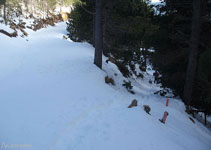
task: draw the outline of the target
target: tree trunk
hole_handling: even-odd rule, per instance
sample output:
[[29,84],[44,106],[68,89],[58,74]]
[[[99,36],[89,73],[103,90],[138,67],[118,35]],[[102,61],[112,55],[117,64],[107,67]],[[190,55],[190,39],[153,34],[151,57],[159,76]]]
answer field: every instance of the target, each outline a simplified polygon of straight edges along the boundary
[[207,114],[205,110],[204,114],[204,118],[205,120],[204,124],[205,122],[205,126],[207,126]]
[[146,73],[147,65],[147,52],[148,48],[143,48],[144,52],[144,70]]
[[93,14],[93,47],[95,47],[95,18],[96,20],[95,14]]
[[103,18],[102,25],[102,29],[103,31],[102,30],[103,34],[103,54],[108,57],[109,52],[107,44],[107,13],[105,8],[103,6],[103,15],[102,20]]
[[101,26],[102,22],[101,24],[102,14],[102,0],[96,0],[96,13],[95,28],[95,49],[94,64],[98,66],[101,70],[102,68],[102,40],[103,42],[102,37],[102,24]]
[[6,0],[4,2],[4,17],[3,15],[5,24],[6,26],[7,24],[6,11]]
[[183,97],[187,106],[188,112],[189,110],[190,103],[192,99],[192,93],[194,82],[195,77],[196,73],[197,63],[197,59],[199,43],[200,29],[200,20],[201,4],[201,0],[193,0],[193,13],[192,24],[191,35],[190,44],[189,57],[187,69],[186,74],[186,79],[184,89]]

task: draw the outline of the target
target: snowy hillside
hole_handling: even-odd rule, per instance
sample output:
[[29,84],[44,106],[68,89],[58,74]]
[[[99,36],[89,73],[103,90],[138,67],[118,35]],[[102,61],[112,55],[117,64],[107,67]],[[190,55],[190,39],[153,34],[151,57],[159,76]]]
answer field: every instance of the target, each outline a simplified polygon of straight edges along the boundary
[[[211,150],[211,132],[200,123],[195,120],[195,124],[190,120],[188,115],[184,112],[185,106],[180,100],[170,99],[169,106],[165,106],[166,99],[157,95],[152,94],[159,89],[159,87],[149,83],[149,79],[153,79],[151,70],[147,73],[143,79],[130,79],[134,88],[135,95],[130,94],[122,85],[124,80],[129,80],[122,76],[118,69],[114,64],[103,61],[103,70],[98,69],[93,63],[94,49],[92,46],[86,43],[77,43],[62,39],[66,28],[66,23],[60,23],[55,26],[35,32],[31,31],[27,40],[20,37],[11,39],[0,33],[0,43],[1,47],[0,52],[0,149],[9,149],[52,150]],[[162,124],[158,119],[162,118],[164,111],[168,111],[169,113],[166,124]],[[105,78],[107,75],[115,80],[115,86],[111,85],[105,84]],[[127,108],[133,99],[138,99],[138,107]],[[151,108],[151,115],[147,114],[143,109],[143,105],[149,105]]]

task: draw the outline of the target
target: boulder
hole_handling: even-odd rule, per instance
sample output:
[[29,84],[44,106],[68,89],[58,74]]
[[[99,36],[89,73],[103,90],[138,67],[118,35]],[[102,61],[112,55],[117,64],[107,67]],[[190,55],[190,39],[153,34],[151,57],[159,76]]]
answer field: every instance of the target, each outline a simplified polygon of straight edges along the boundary
[[151,109],[149,105],[143,105],[144,109],[146,113],[150,114]]
[[137,100],[135,98],[128,107],[129,108],[136,107],[138,104]]
[[107,75],[105,78],[105,83],[115,85],[115,83],[113,79],[108,77]]

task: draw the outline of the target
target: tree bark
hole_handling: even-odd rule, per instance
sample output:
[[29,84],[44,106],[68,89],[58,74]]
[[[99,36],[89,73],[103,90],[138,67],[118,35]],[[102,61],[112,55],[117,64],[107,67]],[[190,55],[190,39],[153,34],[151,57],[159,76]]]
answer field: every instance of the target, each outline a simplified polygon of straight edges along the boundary
[[6,10],[6,0],[4,2],[4,15],[3,18],[4,16],[5,25],[7,25]]
[[197,62],[198,49],[199,45],[200,27],[200,22],[201,14],[200,16],[201,8],[201,0],[193,0],[193,13],[192,24],[191,35],[190,44],[189,57],[187,69],[186,74],[186,79],[184,89],[183,98],[187,106],[188,112],[189,110],[190,103],[192,99],[192,94],[194,82],[196,74]]
[[143,48],[144,52],[144,70],[146,73],[147,65],[147,54],[148,48]]
[[95,28],[95,49],[94,64],[98,66],[101,70],[102,68],[102,44],[103,46],[102,41],[103,41],[102,38],[102,21],[101,23],[102,19],[102,0],[96,0],[96,13]]
[[205,122],[205,126],[207,126],[207,114],[205,110],[204,114],[204,118],[205,120],[204,124]]
[[95,14],[93,14],[93,47],[95,47],[95,18],[96,20]]
[[102,20],[103,20],[102,23],[102,28],[103,32],[102,30],[103,34],[102,37],[103,35],[103,54],[108,57],[109,52],[107,44],[107,12],[104,6],[103,8],[103,13],[102,17],[103,15]]

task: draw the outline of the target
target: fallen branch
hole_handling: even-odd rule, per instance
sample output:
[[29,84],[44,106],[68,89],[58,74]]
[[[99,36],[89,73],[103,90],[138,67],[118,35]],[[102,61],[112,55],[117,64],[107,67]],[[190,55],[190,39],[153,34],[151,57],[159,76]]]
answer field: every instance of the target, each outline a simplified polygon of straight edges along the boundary
[[15,37],[17,37],[17,32],[9,33],[8,32],[4,30],[0,30],[0,33],[4,34],[10,37],[10,38]]

